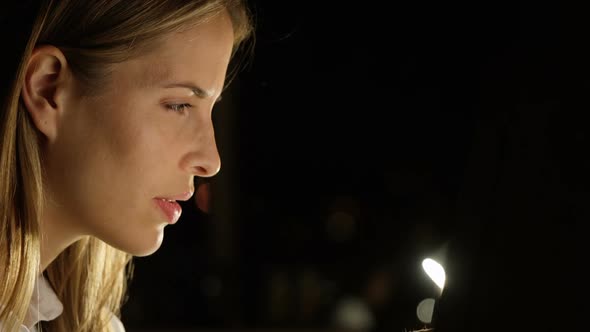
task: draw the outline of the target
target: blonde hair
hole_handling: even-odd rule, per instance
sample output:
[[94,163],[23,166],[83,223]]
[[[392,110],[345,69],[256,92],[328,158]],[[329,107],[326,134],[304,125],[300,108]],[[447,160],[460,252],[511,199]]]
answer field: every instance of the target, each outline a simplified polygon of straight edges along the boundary
[[[0,256],[0,320],[8,330],[17,330],[26,315],[36,279],[40,274],[40,225],[44,203],[43,169],[40,148],[42,137],[34,126],[20,97],[25,68],[35,46],[43,44],[55,45],[64,53],[74,76],[80,83],[80,94],[96,93],[108,81],[110,65],[122,62],[156,47],[160,38],[171,32],[181,30],[204,21],[225,10],[231,17],[234,29],[234,54],[252,35],[252,21],[243,0],[98,0],[90,1],[68,0],[40,0],[39,9],[27,43],[8,90],[0,92],[5,99],[0,101]],[[57,319],[42,324],[44,331],[101,331],[109,329],[108,324],[112,314],[119,315],[126,291],[126,286],[132,268],[130,255],[120,251],[93,237],[85,237],[69,247],[50,264],[45,272],[50,283],[64,305],[64,312]]]

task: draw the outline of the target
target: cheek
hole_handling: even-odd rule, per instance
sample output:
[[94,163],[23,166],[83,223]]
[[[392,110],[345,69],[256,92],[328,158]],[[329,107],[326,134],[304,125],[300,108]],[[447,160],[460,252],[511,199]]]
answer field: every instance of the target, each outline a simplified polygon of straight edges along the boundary
[[[100,135],[103,144],[99,148],[105,161],[112,162],[129,176],[143,171],[157,161],[158,155],[163,153],[163,146],[164,138],[159,128],[161,125],[154,116],[153,106],[142,104],[138,102],[120,101],[118,107],[113,107],[104,110],[104,118],[95,120],[103,122]],[[129,98],[126,100],[143,100],[140,98]]]
[[182,119],[160,108],[155,102],[151,102],[148,96],[129,94],[123,97],[112,96],[103,100],[110,100],[109,106],[103,106],[93,111],[93,116],[89,118],[85,125],[93,137],[87,136],[87,143],[90,154],[86,160],[86,166],[92,169],[93,179],[103,179],[94,185],[102,186],[107,184],[108,191],[103,188],[96,188],[114,195],[121,195],[133,188],[136,197],[152,190],[167,190],[166,182],[174,171],[175,159],[179,159],[180,147],[177,143],[184,134],[183,123]]
[[174,140],[175,131],[160,118],[141,111],[148,108],[118,110],[125,116],[112,117],[100,135],[105,138],[97,149],[96,165],[92,166],[97,174],[96,178],[108,179],[106,188],[97,188],[103,193],[104,197],[112,196],[117,197],[119,202],[127,202],[129,206],[122,205],[117,207],[132,214],[138,211],[133,211],[132,206],[143,206],[148,198],[169,190],[170,182],[178,152]]

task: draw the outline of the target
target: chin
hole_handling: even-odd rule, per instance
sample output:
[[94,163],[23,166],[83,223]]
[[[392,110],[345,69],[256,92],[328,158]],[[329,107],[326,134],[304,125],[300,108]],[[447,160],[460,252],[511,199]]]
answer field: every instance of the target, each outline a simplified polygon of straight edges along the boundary
[[160,247],[151,250],[145,251],[127,252],[130,254],[135,257],[144,257],[149,256],[156,252],[159,248]]
[[132,237],[124,239],[118,243],[111,244],[112,246],[133,256],[139,257],[143,257],[151,255],[157,251],[161,246],[163,239],[164,234],[163,229],[158,234],[154,234],[150,236],[146,235]]

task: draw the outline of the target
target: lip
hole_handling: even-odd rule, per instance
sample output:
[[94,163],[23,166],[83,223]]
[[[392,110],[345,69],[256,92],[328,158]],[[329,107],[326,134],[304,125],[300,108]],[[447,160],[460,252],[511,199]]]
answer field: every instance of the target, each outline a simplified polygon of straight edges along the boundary
[[162,212],[166,219],[169,224],[175,224],[179,219],[182,213],[182,209],[180,205],[177,201],[186,201],[190,199],[194,194],[194,190],[190,190],[180,194],[169,196],[156,197],[153,200],[155,204]]
[[190,199],[193,195],[194,194],[194,190],[192,190],[179,194],[171,196],[165,196],[157,197],[154,199],[161,199],[171,201],[186,201]]
[[162,212],[166,219],[169,224],[175,224],[179,219],[181,215],[182,210],[181,206],[175,201],[169,201],[165,199],[159,198],[154,198],[153,200],[155,204]]

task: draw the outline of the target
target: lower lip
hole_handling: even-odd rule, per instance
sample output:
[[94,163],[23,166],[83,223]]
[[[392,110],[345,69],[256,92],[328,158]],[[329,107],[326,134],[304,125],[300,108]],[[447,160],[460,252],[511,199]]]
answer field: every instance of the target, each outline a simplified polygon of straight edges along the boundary
[[161,209],[166,217],[169,224],[173,224],[177,222],[181,215],[182,209],[180,205],[175,201],[171,202],[166,200],[155,198],[155,202],[157,206]]

